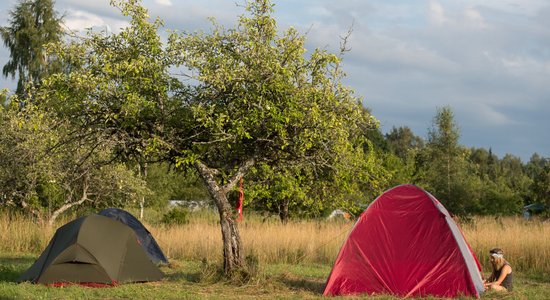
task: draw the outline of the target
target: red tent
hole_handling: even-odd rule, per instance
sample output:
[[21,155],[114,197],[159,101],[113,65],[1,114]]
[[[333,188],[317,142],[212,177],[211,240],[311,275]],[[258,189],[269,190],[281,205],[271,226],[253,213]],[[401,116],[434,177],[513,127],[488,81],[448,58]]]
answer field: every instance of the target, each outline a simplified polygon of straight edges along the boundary
[[420,188],[413,185],[401,185],[387,191],[378,197],[361,215],[341,249],[325,287],[324,295],[373,294],[389,294],[401,297],[411,297],[434,296],[438,297],[479,296],[484,290],[479,263],[459,228],[442,204],[432,195]]

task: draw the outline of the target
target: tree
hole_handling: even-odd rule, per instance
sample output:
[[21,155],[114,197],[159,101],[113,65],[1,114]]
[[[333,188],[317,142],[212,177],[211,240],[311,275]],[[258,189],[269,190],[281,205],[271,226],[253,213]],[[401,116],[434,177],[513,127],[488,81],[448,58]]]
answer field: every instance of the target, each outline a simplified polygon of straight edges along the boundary
[[454,115],[450,107],[445,107],[438,109],[437,113],[433,120],[432,128],[428,131],[428,142],[433,154],[443,160],[445,175],[446,197],[450,202],[451,194],[451,183],[452,169],[454,166],[455,159],[459,154],[458,140],[460,136],[458,127],[454,122]]
[[550,207],[550,163],[548,163],[544,168],[543,172],[539,173],[539,174],[534,180],[533,187],[536,199],[538,201],[547,205],[547,207]]
[[526,204],[535,203],[546,203],[550,208],[550,159],[542,157],[535,152],[530,159],[525,168],[526,174],[531,180],[531,185],[528,191],[531,191],[530,196]]
[[422,138],[415,135],[410,128],[405,126],[406,127],[393,127],[389,133],[385,134],[385,138],[388,145],[388,150],[383,155],[383,163],[384,167],[391,175],[388,188],[397,185],[405,183],[415,183],[416,162],[424,147],[424,141]]
[[525,169],[520,158],[510,154],[507,154],[498,162],[499,172],[495,181],[501,181],[508,187],[509,191],[507,197],[511,200],[507,207],[512,207],[511,211],[517,213],[521,212],[521,209],[524,204],[532,195],[533,190],[529,190],[532,186],[533,180],[525,173]]
[[309,58],[305,59],[305,38],[292,28],[279,37],[270,1],[260,0],[247,3],[246,9],[249,14],[240,17],[237,29],[226,30],[215,23],[211,34],[184,34],[174,39],[170,49],[180,54],[180,63],[193,72],[189,76],[199,82],[189,103],[193,116],[193,131],[191,136],[195,137],[178,158],[180,165],[193,165],[203,179],[219,211],[224,243],[224,270],[229,273],[243,265],[242,245],[237,227],[232,216],[233,210],[226,196],[242,176],[246,175],[250,168],[260,162],[270,165],[291,162],[296,166],[306,164],[318,169],[330,167],[337,155],[349,151],[351,138],[361,122],[368,123],[363,117],[360,106],[350,90],[340,84],[341,74],[338,56],[319,50],[313,51]]
[[409,127],[405,126],[406,127],[398,127],[400,128],[393,127],[391,131],[385,135],[388,144],[391,151],[397,156],[404,160],[409,156],[409,151],[417,151],[424,147],[424,142],[422,138],[415,135]]
[[148,193],[144,182],[134,176],[133,172],[121,164],[106,164],[109,158],[111,144],[96,145],[93,154],[88,151],[90,147],[85,140],[72,143],[60,143],[69,129],[67,122],[46,118],[44,113],[28,101],[24,106],[19,104],[17,97],[11,97],[10,106],[0,109],[0,125],[3,129],[0,133],[0,184],[3,188],[0,193],[0,203],[31,214],[39,221],[52,225],[60,215],[67,211],[87,207],[100,208],[123,205]]
[[[343,209],[354,214],[361,212],[365,206],[384,190],[388,188],[388,182],[395,176],[386,167],[384,154],[385,144],[384,138],[377,127],[378,123],[372,120],[368,122],[359,123],[359,132],[348,142],[348,148],[337,153],[334,157],[329,167],[320,168],[297,160],[293,162],[284,161],[280,164],[261,164],[252,170],[249,182],[247,202],[253,199],[252,207],[259,210],[270,213],[276,213],[280,218],[282,223],[286,224],[291,216],[306,218],[327,215],[336,209]],[[369,109],[361,108],[362,120],[369,120],[371,116]]]
[[50,0],[20,0],[14,9],[10,13],[9,26],[1,27],[0,32],[4,45],[10,50],[10,58],[2,70],[4,77],[11,76],[13,79],[18,73],[17,94],[24,97],[25,83],[38,84],[41,79],[51,73],[58,71],[60,67],[54,56],[50,56],[46,54],[45,48],[48,43],[55,43],[61,40],[63,33],[61,26],[62,18],[58,16],[54,9],[54,1]]
[[[265,164],[260,164],[252,169],[250,174],[247,178],[252,179],[248,181],[245,201],[252,204],[251,206],[256,210],[275,214],[279,217],[282,224],[287,224],[290,216],[314,214],[318,211],[318,207],[312,203],[309,193],[313,176],[309,174],[307,169],[295,168],[291,168],[277,169]],[[302,208],[307,205],[307,212],[303,212]]]
[[469,159],[476,167],[476,172],[475,174],[481,178],[488,177],[490,173],[489,171],[491,166],[489,162],[491,161],[490,155],[492,154],[483,148],[471,148],[470,153]]
[[[351,150],[336,157],[329,168],[321,169],[302,164],[295,166],[287,161],[284,165],[274,165],[260,164],[253,169],[248,177],[246,204],[259,211],[277,214],[283,224],[287,223],[291,217],[316,218],[328,214],[336,209],[343,209],[354,214],[359,213],[367,204],[388,187],[387,181],[391,176],[382,165],[379,156],[370,143],[366,147],[359,141]],[[363,149],[370,149],[366,153]]]
[[[89,33],[88,38],[58,46],[55,53],[70,63],[73,70],[70,74],[56,74],[47,79],[41,90],[42,100],[57,117],[69,120],[82,129],[74,134],[79,138],[116,141],[118,145],[113,153],[117,159],[130,159],[137,156],[146,156],[150,159],[169,161],[181,169],[194,168],[205,185],[219,212],[223,243],[225,274],[232,275],[244,266],[242,242],[227,195],[250,169],[258,163],[273,165],[291,162],[294,166],[307,165],[316,171],[330,168],[337,157],[354,149],[351,144],[361,127],[376,121],[370,116],[365,118],[358,100],[350,89],[341,84],[342,74],[339,56],[315,49],[306,59],[305,38],[292,28],[279,37],[270,0],[257,0],[246,4],[247,14],[240,17],[236,29],[226,30],[215,23],[211,33],[174,34],[169,37],[168,47],[164,48],[157,32],[161,21],[149,22],[147,12],[135,1],[114,1],[124,14],[131,17],[130,26],[115,35]],[[191,78],[192,85],[174,80],[169,71],[174,65],[190,71],[185,79]]]
[[469,155],[469,151],[458,144],[458,140],[460,135],[458,127],[454,120],[454,115],[450,107],[438,108],[433,120],[431,129],[429,129],[427,143],[421,154],[417,158],[419,165],[417,177],[420,183],[433,193],[451,212],[457,215],[465,215],[475,210],[475,205],[476,179],[472,176],[473,172],[466,159]]

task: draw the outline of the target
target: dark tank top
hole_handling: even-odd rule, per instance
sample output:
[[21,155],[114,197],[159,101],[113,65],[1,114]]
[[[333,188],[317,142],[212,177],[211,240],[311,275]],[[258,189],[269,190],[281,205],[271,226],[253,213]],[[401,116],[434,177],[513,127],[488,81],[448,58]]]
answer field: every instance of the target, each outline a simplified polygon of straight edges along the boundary
[[[508,291],[512,291],[513,287],[512,280],[513,282],[513,273],[508,273],[510,274],[507,274],[503,281],[502,280],[501,286],[505,287],[507,290]],[[495,279],[497,279],[499,278],[501,274],[502,268],[496,272],[495,276],[496,275]],[[505,265],[511,266],[507,263]]]

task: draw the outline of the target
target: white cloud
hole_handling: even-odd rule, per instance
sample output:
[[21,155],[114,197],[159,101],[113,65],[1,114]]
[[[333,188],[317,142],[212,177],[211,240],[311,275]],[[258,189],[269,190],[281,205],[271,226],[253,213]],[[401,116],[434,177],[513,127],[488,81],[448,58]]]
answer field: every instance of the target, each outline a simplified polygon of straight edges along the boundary
[[308,15],[309,14],[314,17],[329,17],[333,15],[334,14],[325,7],[321,6],[314,6],[307,8]]
[[127,21],[118,20],[102,17],[88,12],[76,10],[69,10],[64,20],[64,24],[69,30],[76,31],[80,31],[85,30],[89,28],[105,28],[109,32],[117,32],[121,29],[129,25]]
[[447,20],[443,6],[436,0],[431,0],[429,4],[429,15],[432,22],[436,24],[440,25],[446,22]]
[[483,17],[481,13],[477,10],[471,7],[469,7],[464,11],[466,25],[469,26],[477,27],[482,28],[486,28],[487,26]]
[[486,7],[497,10],[513,14],[518,14],[528,16],[533,16],[537,14],[539,10],[549,5],[548,0],[505,0],[507,1],[499,0],[470,0],[469,4],[473,6]]
[[470,107],[466,111],[466,113],[471,114],[476,117],[472,118],[483,125],[495,126],[512,125],[517,124],[517,122],[513,120],[505,113],[499,112],[496,108],[489,105],[490,104],[483,103],[477,102],[479,103],[469,103]]
[[[415,40],[410,39],[408,40],[399,35],[392,36],[378,32],[354,32],[350,40],[351,51],[346,55],[345,59],[351,59],[354,64],[362,65],[370,69],[376,69],[380,72],[385,74],[392,73],[405,77],[409,74],[415,73],[438,74],[437,77],[451,75],[461,71],[463,66],[441,52],[437,51],[432,45]],[[338,41],[333,39],[334,43]]]
[[489,27],[483,15],[477,6],[469,5],[470,6],[452,5],[445,3],[443,4],[437,0],[430,0],[428,8],[428,16],[431,23],[435,26],[452,28],[456,30],[467,31],[474,29],[485,29]]
[[168,6],[172,6],[172,4],[171,0],[155,0],[156,3],[160,5]]

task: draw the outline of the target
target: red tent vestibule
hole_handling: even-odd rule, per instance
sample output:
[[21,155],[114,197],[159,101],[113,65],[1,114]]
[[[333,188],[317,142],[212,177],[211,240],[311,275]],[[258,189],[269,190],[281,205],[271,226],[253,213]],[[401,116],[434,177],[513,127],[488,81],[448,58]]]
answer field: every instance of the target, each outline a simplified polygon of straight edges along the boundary
[[447,297],[470,296],[478,297],[484,291],[479,262],[464,237],[463,233],[440,202],[429,193],[413,185],[400,185],[389,190],[378,197],[361,215],[341,249],[326,284],[324,295],[387,294],[403,297],[421,297],[426,296]]

